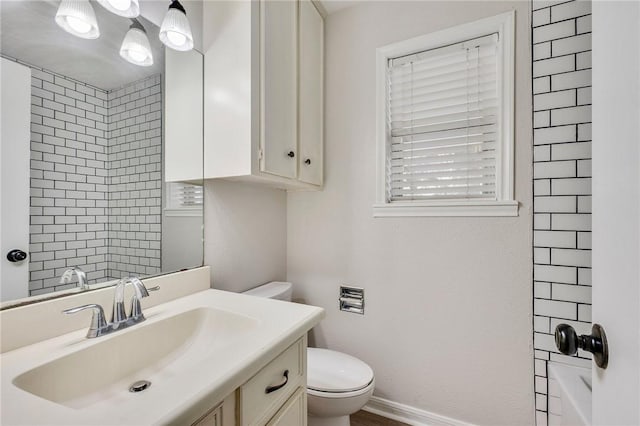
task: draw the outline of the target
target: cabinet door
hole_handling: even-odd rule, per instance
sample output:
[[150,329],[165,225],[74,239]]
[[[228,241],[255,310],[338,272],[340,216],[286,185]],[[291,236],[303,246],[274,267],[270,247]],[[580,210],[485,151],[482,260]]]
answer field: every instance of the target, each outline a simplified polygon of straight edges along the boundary
[[191,426],[236,426],[236,403],[235,392],[226,397],[223,403],[216,406],[208,411],[192,424]]
[[267,426],[307,426],[307,409],[306,392],[304,388],[300,387],[289,399],[267,424]]
[[261,141],[262,157],[260,163],[261,171],[289,178],[296,178],[298,154],[297,147],[297,1],[288,0],[280,1],[262,0],[260,4],[261,35]]
[[300,152],[299,165],[299,180],[304,182],[318,185],[322,185],[323,161],[323,19],[313,4],[310,0],[301,0],[299,5],[300,9],[299,14],[299,148]]
[[222,408],[223,407],[219,406],[209,412],[204,416],[191,425],[193,426],[222,426]]

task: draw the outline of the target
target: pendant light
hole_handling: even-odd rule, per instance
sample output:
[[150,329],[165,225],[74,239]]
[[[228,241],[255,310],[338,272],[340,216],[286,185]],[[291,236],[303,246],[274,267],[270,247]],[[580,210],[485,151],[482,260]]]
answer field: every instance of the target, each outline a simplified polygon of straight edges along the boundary
[[56,14],[55,19],[56,23],[67,32],[81,38],[90,39],[94,39],[98,38],[100,34],[94,10],[88,0],[62,0]]
[[149,41],[147,36],[146,31],[142,25],[137,19],[133,18],[132,23],[122,43],[120,50],[120,56],[132,64],[140,66],[151,66],[153,63],[153,57]]
[[117,15],[129,18],[137,18],[140,14],[139,0],[97,0],[99,4],[109,11]]
[[159,35],[160,40],[167,46],[175,50],[182,51],[187,51],[193,49],[193,38],[184,7],[180,4],[178,0],[173,0],[162,23]]

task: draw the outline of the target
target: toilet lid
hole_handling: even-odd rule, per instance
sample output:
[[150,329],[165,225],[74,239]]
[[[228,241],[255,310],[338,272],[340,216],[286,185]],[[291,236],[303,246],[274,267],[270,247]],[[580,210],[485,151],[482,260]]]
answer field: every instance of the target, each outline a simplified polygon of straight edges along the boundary
[[308,374],[307,383],[308,388],[319,391],[332,392],[348,392],[362,389],[371,383],[373,379],[373,371],[366,363],[352,356],[342,353],[326,349],[312,348],[307,348],[307,355],[308,360],[307,365]]

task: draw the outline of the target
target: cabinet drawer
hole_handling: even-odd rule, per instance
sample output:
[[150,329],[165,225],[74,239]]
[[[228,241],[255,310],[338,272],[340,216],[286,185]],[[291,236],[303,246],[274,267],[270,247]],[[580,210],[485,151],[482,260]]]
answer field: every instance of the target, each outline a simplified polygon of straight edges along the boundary
[[299,340],[287,349],[261,370],[251,379],[240,387],[240,425],[245,426],[264,425],[279,409],[298,387],[306,387],[306,337]]

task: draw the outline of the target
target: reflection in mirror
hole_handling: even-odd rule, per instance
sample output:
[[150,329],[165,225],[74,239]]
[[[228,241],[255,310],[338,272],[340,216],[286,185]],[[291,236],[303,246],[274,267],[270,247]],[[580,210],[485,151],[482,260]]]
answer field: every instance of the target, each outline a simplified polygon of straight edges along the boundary
[[[1,23],[2,168],[2,244],[0,300],[6,308],[8,301],[60,291],[76,291],[131,275],[148,276],[202,265],[203,254],[202,185],[202,55],[196,51],[178,52],[164,48],[159,39],[159,28],[141,15],[136,21],[116,15],[93,3],[100,34],[96,40],[73,36],[55,23],[58,1],[1,1]],[[146,34],[151,61],[138,51],[122,52],[130,44],[122,42]],[[191,174],[175,173],[175,164],[185,165]],[[19,251],[28,254],[25,260],[19,260]]]

